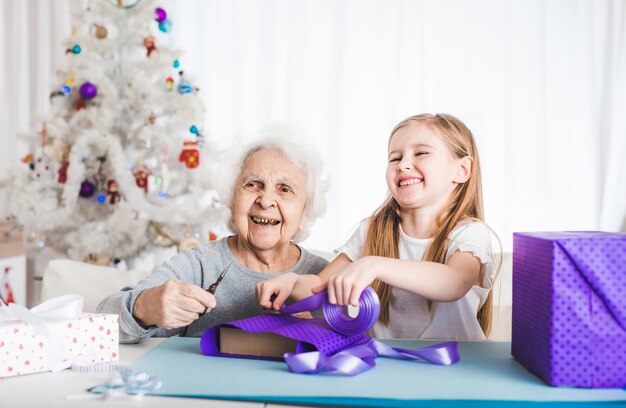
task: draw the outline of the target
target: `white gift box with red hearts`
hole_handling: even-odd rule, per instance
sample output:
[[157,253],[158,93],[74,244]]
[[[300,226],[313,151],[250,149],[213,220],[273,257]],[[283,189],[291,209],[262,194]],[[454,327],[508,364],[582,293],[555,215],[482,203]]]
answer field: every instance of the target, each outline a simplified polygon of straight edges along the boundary
[[69,367],[74,363],[86,364],[111,362],[119,360],[119,315],[105,314],[82,313],[82,298],[79,312],[70,318],[50,317],[44,314],[33,320],[29,317],[18,320],[10,320],[5,316],[4,321],[0,321],[0,378],[46,371],[56,371]]

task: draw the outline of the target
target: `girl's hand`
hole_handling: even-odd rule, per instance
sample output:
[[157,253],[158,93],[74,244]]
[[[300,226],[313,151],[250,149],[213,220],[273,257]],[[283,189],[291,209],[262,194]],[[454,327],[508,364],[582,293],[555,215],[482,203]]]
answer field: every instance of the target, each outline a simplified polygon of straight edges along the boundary
[[292,294],[295,285],[298,280],[298,275],[292,272],[289,272],[273,278],[259,283],[255,287],[255,293],[261,307],[267,309],[280,310],[280,309],[287,298]]
[[[327,283],[328,297],[330,303],[345,306],[349,304],[353,306],[358,306],[360,296],[363,290],[373,282],[377,277],[373,267],[369,261],[369,257],[363,257],[354,262],[350,263],[346,267],[330,276]],[[322,291],[321,286],[314,288]]]

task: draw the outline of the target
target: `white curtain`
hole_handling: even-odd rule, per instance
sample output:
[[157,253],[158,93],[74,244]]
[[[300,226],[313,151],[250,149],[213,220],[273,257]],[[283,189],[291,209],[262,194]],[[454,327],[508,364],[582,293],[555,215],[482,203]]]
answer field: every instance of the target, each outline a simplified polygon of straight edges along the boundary
[[[23,164],[18,160],[27,153],[27,146],[20,143],[16,136],[18,132],[29,130],[37,117],[49,111],[49,95],[52,89],[57,86],[54,80],[55,69],[65,55],[63,46],[71,31],[69,3],[64,0],[0,0],[0,175],[4,174],[8,167]],[[0,216],[7,215],[2,191],[0,191]]]
[[[319,221],[304,246],[329,250],[341,244],[361,218],[368,216],[385,198],[386,145],[389,132],[403,117],[422,112],[449,112],[461,118],[476,135],[481,157],[487,221],[499,234],[506,250],[510,250],[512,231],[547,230],[621,230],[626,219],[626,15],[624,0],[479,0],[475,1],[325,0],[187,0],[164,3],[174,27],[164,46],[171,45],[185,50],[180,66],[200,89],[208,108],[204,133],[221,147],[272,122],[286,119],[306,130],[312,143],[318,147],[332,179],[327,215]],[[14,130],[26,128],[31,113],[45,111],[55,60],[63,57],[62,39],[68,35],[66,3],[2,0],[4,33],[0,77],[2,91],[2,166],[17,161],[13,143]],[[45,29],[47,33],[38,43],[30,33]],[[28,17],[30,13],[45,16],[42,21]]]

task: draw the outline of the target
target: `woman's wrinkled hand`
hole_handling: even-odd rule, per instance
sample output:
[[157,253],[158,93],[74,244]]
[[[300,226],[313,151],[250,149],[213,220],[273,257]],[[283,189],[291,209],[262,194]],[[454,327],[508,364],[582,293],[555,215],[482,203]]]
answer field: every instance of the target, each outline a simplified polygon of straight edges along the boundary
[[205,311],[209,311],[216,306],[216,301],[214,296],[200,287],[180,280],[171,280],[159,286],[147,289],[140,293],[134,304],[133,311],[133,316],[146,326],[156,326],[168,329],[178,328],[187,326],[200,317]]
[[259,283],[255,287],[255,292],[260,306],[265,309],[279,310],[292,293],[295,285],[298,279],[298,275],[292,272],[289,272]]

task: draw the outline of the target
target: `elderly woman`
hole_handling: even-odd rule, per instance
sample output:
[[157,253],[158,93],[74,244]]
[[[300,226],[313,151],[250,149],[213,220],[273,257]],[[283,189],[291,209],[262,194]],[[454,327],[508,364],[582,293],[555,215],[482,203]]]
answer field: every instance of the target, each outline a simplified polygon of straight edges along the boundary
[[[223,168],[220,178],[232,177],[227,185],[231,193],[222,194],[222,200],[231,213],[229,225],[233,235],[180,253],[162,265],[154,269],[150,275],[133,287],[127,287],[103,300],[97,308],[98,312],[117,313],[120,317],[120,342],[139,342],[149,336],[170,336],[174,335],[199,336],[210,326],[251,316],[263,312],[255,295],[255,285],[280,274],[317,274],[328,262],[294,243],[306,237],[308,228],[324,211],[324,184],[321,179],[321,167],[319,159],[308,149],[290,138],[285,137],[283,129],[274,127],[264,133],[260,141],[246,147],[236,158],[232,171]],[[225,270],[223,277],[213,296],[207,290]]]

